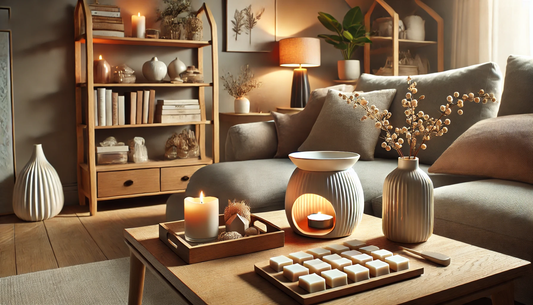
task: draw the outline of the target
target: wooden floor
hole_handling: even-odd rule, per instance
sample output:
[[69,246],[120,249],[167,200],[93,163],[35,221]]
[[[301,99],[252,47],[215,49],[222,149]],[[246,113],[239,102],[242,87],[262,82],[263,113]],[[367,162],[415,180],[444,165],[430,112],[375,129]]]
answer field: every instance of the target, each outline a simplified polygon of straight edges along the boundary
[[88,206],[65,206],[60,214],[53,218],[39,222],[27,222],[19,220],[15,215],[0,216],[0,277],[15,275],[38,271],[125,257],[129,257],[129,251],[124,242],[123,232],[125,228],[156,224],[165,221],[165,205],[168,195],[121,200],[99,202],[98,213],[94,216],[90,216]]

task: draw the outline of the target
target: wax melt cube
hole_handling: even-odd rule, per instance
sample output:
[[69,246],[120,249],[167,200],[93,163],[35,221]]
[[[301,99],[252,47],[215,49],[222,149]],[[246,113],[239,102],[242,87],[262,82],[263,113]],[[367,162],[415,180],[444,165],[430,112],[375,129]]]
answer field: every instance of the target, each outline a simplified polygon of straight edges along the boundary
[[390,268],[395,271],[400,271],[409,269],[409,259],[406,258],[398,255],[394,255],[385,258],[385,262],[389,264]]
[[290,253],[288,257],[293,260],[294,263],[304,264],[302,263],[307,260],[311,260],[314,258],[311,254],[301,251],[298,252]]
[[352,257],[358,255],[362,254],[361,252],[354,250],[350,250],[348,251],[343,252],[340,254],[343,258],[344,257],[353,261]]
[[324,290],[326,289],[326,282],[324,278],[316,274],[307,274],[309,275],[304,275],[299,277],[299,286],[311,293]]
[[324,271],[332,269],[331,265],[319,259],[315,259],[313,260],[309,260],[304,262],[304,266],[308,268],[309,269],[309,273],[315,273],[319,275]]
[[342,244],[348,247],[353,250],[356,250],[366,245],[366,243],[362,241],[358,240],[349,240],[351,241],[346,241]]
[[344,267],[344,272],[347,273],[349,279],[350,279],[355,282],[357,282],[365,280],[370,278],[369,271],[369,269],[359,264],[354,264],[356,265],[352,265]]
[[371,276],[376,277],[388,274],[390,273],[389,265],[386,263],[380,260],[376,260],[368,262],[364,265],[368,268],[369,268],[370,274]]
[[323,248],[315,248],[305,251],[308,253],[313,255],[314,257],[315,258],[322,259],[323,256],[331,254],[331,251]]
[[308,260],[303,262],[303,266],[304,266],[308,268],[309,268],[309,266],[318,264],[323,263],[325,263],[322,260],[318,259],[311,259],[313,260]]
[[329,245],[324,247],[329,250],[333,253],[338,254],[342,253],[342,252],[350,250],[348,247],[340,244],[332,244],[334,245]]
[[340,286],[347,285],[347,274],[337,269],[334,269],[322,272],[321,276],[325,279],[327,287],[328,286],[332,288],[334,288]]
[[294,264],[283,267],[283,274],[289,281],[293,282],[297,281],[300,276],[304,275],[309,274],[309,269],[297,263],[295,264]]
[[359,251],[370,255],[372,251],[380,250],[379,249],[379,247],[372,245],[367,246],[361,247],[357,250]]
[[332,268],[338,269],[342,271],[345,266],[347,266],[352,265],[352,261],[349,259],[345,258],[341,258],[341,259],[332,260],[331,263]]
[[279,255],[281,256],[278,256],[270,258],[270,267],[276,271],[278,272],[282,271],[284,266],[290,265],[293,264],[293,260],[283,255]]
[[331,264],[331,261],[336,260],[342,258],[340,255],[336,254],[329,254],[331,255],[326,255],[322,257],[322,260],[326,262],[327,263]]
[[366,262],[372,261],[373,260],[372,256],[371,256],[367,254],[359,254],[361,255],[356,255],[351,258],[354,264],[360,264],[364,266]]
[[384,249],[380,249],[380,250],[373,251],[369,254],[375,259],[378,259],[384,261],[385,258],[393,255],[393,253],[389,251]]

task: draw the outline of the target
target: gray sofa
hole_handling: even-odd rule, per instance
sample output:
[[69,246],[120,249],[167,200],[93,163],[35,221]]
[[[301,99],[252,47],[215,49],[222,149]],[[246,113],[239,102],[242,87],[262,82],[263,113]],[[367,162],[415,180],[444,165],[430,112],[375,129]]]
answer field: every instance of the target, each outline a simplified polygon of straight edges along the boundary
[[[533,262],[533,174],[533,91],[531,84],[533,77],[533,59],[520,56],[511,56],[508,60],[505,82],[497,65],[490,63],[414,77],[420,92],[427,95],[423,109],[426,113],[434,112],[445,100],[446,96],[454,92],[475,92],[481,88],[494,93],[501,103],[465,106],[465,113],[462,118],[452,117],[449,134],[428,141],[428,150],[420,153],[420,167],[430,174],[435,188],[435,226],[434,233],[528,260]],[[185,194],[172,195],[167,202],[167,220],[183,219],[183,196],[198,196],[200,190],[219,198],[221,203],[234,199],[247,201],[255,212],[284,209],[285,188],[295,167],[285,154],[305,146],[334,150],[327,146],[345,142],[346,132],[335,132],[335,126],[331,126],[330,139],[321,139],[312,145],[302,145],[324,128],[317,123],[324,120],[324,113],[329,104],[327,92],[330,88],[346,92],[353,88],[336,86],[313,91],[311,99],[303,111],[293,117],[274,113],[275,121],[236,125],[229,129],[225,149],[227,162],[209,165],[196,172],[191,178]],[[397,155],[382,149],[377,138],[372,144],[375,148],[372,155],[362,158],[353,167],[362,182],[365,204],[365,213],[381,217],[381,196],[384,179],[397,165]],[[363,74],[355,89],[364,92],[394,88],[396,93],[388,109],[398,116],[390,121],[396,126],[403,126],[401,102],[407,91],[406,77],[378,76]],[[515,283],[516,300],[525,304],[533,304],[533,273]],[[476,147],[482,148],[484,144],[468,138],[469,133],[479,137],[479,129],[492,133],[488,136],[493,142],[488,150],[476,151]],[[461,151],[461,143],[472,149],[472,153]],[[519,144],[508,141],[516,134],[517,142],[526,142]],[[517,126],[505,122],[520,122]],[[500,157],[494,161],[499,151]]]

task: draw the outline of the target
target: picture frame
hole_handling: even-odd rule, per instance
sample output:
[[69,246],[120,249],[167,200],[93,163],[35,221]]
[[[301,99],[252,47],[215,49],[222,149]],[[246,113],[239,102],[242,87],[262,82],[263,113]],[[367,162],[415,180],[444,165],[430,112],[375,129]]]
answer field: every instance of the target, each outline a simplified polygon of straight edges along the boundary
[[276,41],[276,0],[226,0],[226,39],[225,43],[227,52],[271,52]]

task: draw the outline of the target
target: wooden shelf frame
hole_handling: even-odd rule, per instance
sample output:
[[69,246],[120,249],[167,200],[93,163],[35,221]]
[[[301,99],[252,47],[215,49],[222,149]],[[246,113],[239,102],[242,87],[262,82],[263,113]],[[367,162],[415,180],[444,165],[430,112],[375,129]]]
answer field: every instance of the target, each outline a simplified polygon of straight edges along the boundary
[[[87,0],[78,0],[74,12],[76,116],[77,160],[78,193],[80,205],[85,205],[88,200],[91,215],[96,215],[98,201],[134,197],[184,192],[185,190],[164,191],[102,197],[98,197],[97,173],[103,172],[174,167],[187,167],[202,166],[219,162],[219,88],[217,27],[213,15],[208,6],[204,3],[196,14],[200,18],[205,17],[210,27],[210,37],[203,41],[138,38],[130,37],[116,37],[94,36],[91,12]],[[111,45],[182,48],[191,50],[196,55],[198,62],[197,67],[203,74],[204,66],[204,55],[202,50],[206,47],[210,47],[212,83],[135,83],[131,84],[117,83],[94,83],[94,45]],[[98,87],[115,88],[192,88],[197,91],[201,112],[201,120],[197,122],[163,123],[111,126],[95,126],[94,99],[93,91]],[[96,165],[96,153],[95,134],[97,130],[149,128],[180,126],[193,125],[200,149],[200,156],[196,158],[173,160],[153,160],[143,163],[133,163],[113,165]],[[212,128],[211,158],[206,155],[206,126]],[[210,118],[207,117],[205,94],[205,88],[210,88],[212,92]]]

